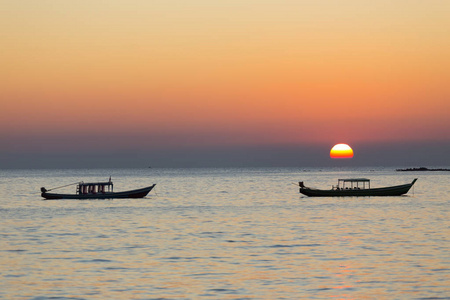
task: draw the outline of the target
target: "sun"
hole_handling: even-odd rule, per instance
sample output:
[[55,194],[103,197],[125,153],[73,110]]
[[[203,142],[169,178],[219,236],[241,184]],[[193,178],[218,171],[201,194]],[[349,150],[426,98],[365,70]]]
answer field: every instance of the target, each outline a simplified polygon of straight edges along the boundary
[[330,153],[330,157],[333,158],[352,158],[353,156],[353,151],[351,147],[349,145],[340,143],[342,144],[337,144],[331,149]]

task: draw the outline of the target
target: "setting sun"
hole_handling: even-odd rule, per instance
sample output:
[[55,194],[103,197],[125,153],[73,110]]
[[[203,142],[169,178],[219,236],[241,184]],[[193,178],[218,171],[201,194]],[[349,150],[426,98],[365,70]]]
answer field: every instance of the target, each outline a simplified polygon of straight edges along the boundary
[[353,156],[353,151],[351,147],[349,145],[345,144],[337,144],[331,149],[330,153],[330,157],[333,158],[352,158]]

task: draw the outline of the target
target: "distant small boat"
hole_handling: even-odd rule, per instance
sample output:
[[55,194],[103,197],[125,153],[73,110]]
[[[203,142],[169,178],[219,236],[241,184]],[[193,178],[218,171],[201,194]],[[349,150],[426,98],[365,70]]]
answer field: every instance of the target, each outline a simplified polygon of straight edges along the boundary
[[49,193],[47,189],[44,187],[41,188],[41,196],[46,199],[52,200],[63,199],[102,199],[125,198],[143,198],[154,188],[156,184],[146,187],[138,189],[119,192],[113,192],[113,184],[110,177],[108,182],[85,183],[83,182],[76,183],[77,185],[76,194],[69,194]]
[[[370,188],[370,180],[365,178],[355,178],[353,179],[338,179],[338,185],[334,186],[330,190],[326,190],[311,188],[304,186],[303,182],[299,182],[300,189],[300,193],[310,197],[332,197],[339,196],[343,197],[352,196],[399,196],[407,193],[417,180],[417,177],[410,183],[401,185],[377,188]],[[350,187],[348,186],[350,182]]]

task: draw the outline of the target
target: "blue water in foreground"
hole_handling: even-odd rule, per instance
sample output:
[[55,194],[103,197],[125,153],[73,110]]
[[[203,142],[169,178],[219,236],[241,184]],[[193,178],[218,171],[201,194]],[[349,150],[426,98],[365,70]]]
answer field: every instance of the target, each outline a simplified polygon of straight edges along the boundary
[[[34,170],[0,171],[0,298],[8,299],[450,299],[450,172],[397,172],[393,169],[272,169],[161,169],[109,170]],[[117,191],[138,188],[157,183],[156,188],[145,199],[99,200],[63,200],[43,201],[39,193],[40,186],[49,188],[80,181],[106,181],[111,175]],[[372,180],[372,187],[402,184],[419,178],[414,188],[404,197],[309,198],[299,194],[297,183],[302,180],[308,186],[328,188],[337,183],[337,178],[366,177]],[[75,193],[75,185],[59,191]]]

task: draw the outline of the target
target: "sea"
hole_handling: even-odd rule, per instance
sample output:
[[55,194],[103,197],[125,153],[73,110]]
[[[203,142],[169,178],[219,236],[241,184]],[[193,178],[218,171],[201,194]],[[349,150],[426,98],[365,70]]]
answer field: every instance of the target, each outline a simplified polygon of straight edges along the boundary
[[[393,168],[192,168],[183,169],[144,168],[128,169],[0,170],[0,299],[332,299],[450,299],[450,172],[398,172]],[[115,192],[157,184],[148,196],[142,199],[79,200],[44,200],[40,195],[40,187],[52,188],[79,182],[108,181],[111,176]],[[372,188],[408,183],[419,178],[407,195],[394,197],[365,197],[309,198],[299,193],[298,181],[303,181],[306,186],[326,188],[336,185],[339,178],[370,178]],[[54,191],[74,193],[76,186],[71,185]]]

